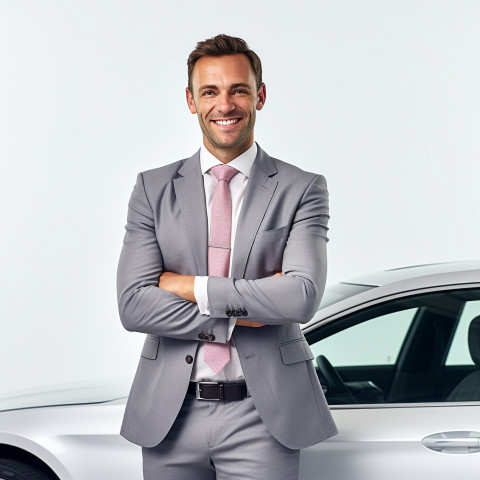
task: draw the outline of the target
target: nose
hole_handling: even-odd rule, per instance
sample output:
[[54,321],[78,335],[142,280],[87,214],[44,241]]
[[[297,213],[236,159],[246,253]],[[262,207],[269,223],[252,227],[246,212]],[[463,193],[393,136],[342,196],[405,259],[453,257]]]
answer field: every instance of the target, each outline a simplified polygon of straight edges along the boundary
[[218,111],[223,114],[225,115],[235,109],[235,105],[229,93],[222,93],[217,96],[217,102],[216,106]]

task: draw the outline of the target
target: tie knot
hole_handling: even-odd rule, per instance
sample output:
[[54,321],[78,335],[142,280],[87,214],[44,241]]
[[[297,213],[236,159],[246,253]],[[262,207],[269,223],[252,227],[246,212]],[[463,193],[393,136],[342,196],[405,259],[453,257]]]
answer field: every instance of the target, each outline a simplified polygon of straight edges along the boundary
[[214,175],[218,181],[224,180],[227,183],[229,183],[232,178],[238,173],[238,170],[234,168],[227,165],[219,165],[212,167],[210,170]]

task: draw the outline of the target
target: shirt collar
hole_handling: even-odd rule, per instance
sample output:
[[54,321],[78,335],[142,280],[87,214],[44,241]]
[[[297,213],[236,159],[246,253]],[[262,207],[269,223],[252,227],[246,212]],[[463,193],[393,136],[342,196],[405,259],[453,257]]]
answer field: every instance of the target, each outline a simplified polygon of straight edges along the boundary
[[[253,142],[252,146],[239,156],[228,163],[228,165],[236,169],[248,178],[250,174],[253,164],[257,154],[257,146],[256,142]],[[223,163],[218,159],[202,145],[200,151],[200,159],[202,175],[203,175],[211,168],[216,165],[220,165]]]

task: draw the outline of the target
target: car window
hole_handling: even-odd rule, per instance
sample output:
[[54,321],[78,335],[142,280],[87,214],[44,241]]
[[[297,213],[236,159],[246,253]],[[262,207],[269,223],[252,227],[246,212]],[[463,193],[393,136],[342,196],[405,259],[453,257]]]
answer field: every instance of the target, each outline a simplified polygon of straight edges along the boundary
[[396,361],[401,347],[416,312],[418,308],[413,308],[382,315],[371,319],[346,329],[311,346],[315,358],[319,355],[325,355],[334,366],[375,365],[393,365]]
[[468,332],[471,321],[477,316],[480,315],[480,300],[473,300],[465,303],[454,337],[445,362],[446,365],[475,365],[470,354],[468,344]]
[[[318,326],[316,330],[308,330],[307,337],[315,359],[314,364],[330,405],[342,404],[452,402],[451,394],[467,375],[478,373],[480,379],[480,367],[474,364],[469,354],[467,335],[470,322],[480,314],[480,289],[463,289],[455,290],[450,288],[444,291],[406,296],[367,307]],[[480,391],[477,398],[466,398],[466,400],[480,400]]]

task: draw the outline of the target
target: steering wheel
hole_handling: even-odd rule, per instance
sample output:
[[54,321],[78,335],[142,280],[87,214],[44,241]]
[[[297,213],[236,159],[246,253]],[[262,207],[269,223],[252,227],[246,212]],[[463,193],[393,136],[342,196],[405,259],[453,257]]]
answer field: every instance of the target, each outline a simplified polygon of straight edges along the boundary
[[341,400],[345,403],[356,403],[355,399],[345,383],[339,374],[325,356],[319,354],[316,358],[320,378],[322,383],[324,383],[327,388],[327,395],[330,401],[335,400]]

